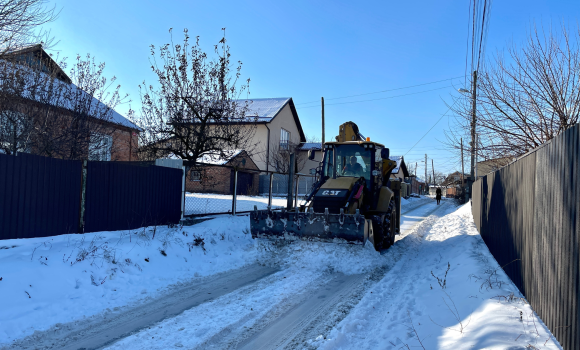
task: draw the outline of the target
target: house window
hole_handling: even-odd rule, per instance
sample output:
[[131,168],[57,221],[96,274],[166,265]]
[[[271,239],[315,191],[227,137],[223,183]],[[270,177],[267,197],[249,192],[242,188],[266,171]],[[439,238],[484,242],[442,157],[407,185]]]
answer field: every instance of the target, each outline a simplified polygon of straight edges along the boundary
[[282,128],[281,131],[280,144],[280,148],[285,150],[289,149],[290,133],[290,132]]
[[200,181],[201,179],[201,172],[199,171],[191,171],[190,174],[190,181]]
[[25,114],[9,110],[0,111],[0,149],[10,150],[9,152],[17,151],[18,152],[28,152],[29,140],[31,129],[31,125],[28,118]]
[[89,160],[94,161],[111,161],[112,145],[113,141],[111,136],[98,133],[94,133],[90,135],[89,148]]

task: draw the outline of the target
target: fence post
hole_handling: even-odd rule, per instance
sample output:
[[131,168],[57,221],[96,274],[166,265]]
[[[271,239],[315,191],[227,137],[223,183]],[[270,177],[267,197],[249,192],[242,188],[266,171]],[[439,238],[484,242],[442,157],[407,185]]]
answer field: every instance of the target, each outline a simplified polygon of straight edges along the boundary
[[232,215],[236,215],[236,210],[237,192],[237,167],[234,167],[234,185],[233,189],[232,206]]
[[299,180],[300,176],[298,175],[296,175],[295,193],[295,202],[294,200],[295,205],[293,206],[298,207],[298,196],[299,184]]
[[184,166],[182,166],[183,173],[182,180],[182,194],[181,213],[181,220],[185,219],[184,218],[185,205],[186,195],[186,190],[185,186],[186,182],[186,174],[187,176],[186,167]]
[[294,170],[295,160],[295,154],[291,152],[290,156],[290,160],[288,176],[288,187],[287,206],[287,210],[291,210],[293,208],[292,203],[293,205],[293,186],[294,174],[295,168]]
[[84,233],[85,210],[86,196],[86,190],[87,168],[87,160],[82,160],[81,183],[81,196],[80,200],[79,221],[79,228],[78,226],[79,233]]
[[269,180],[269,190],[268,207],[270,207],[271,209],[272,203],[272,197],[273,183],[273,179],[274,173],[270,173]]

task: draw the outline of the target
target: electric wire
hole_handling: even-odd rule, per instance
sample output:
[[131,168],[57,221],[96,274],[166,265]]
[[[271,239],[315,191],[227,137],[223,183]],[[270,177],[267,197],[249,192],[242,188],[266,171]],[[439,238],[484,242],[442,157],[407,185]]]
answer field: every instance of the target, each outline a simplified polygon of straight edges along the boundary
[[437,121],[412,147],[404,154],[404,156],[410,152],[428,133],[440,122],[455,105],[456,101],[454,104],[449,107],[448,108],[447,110]]
[[477,70],[479,70],[480,63],[481,59],[482,48],[483,42],[483,38],[485,31],[487,3],[487,0],[484,0],[483,8],[482,21],[481,26],[482,24],[480,35],[479,48],[478,52],[477,65]]
[[469,48],[469,37],[470,31],[469,29],[471,21],[471,2],[469,2],[468,11],[467,31],[466,46],[466,58],[465,62],[464,79],[464,86],[468,86],[467,85],[466,83],[468,74],[467,70],[468,68]]
[[[459,76],[451,78],[435,81],[419,84],[408,86],[390,89],[379,91],[359,94],[339,97],[330,98],[326,98],[325,101],[355,97],[368,95],[381,93],[400,90],[416,87],[428,85],[460,78],[465,77],[465,76]],[[295,104],[296,106],[301,105],[316,103],[321,103],[320,99],[315,101],[305,102]]]
[[[406,96],[435,91],[450,88],[450,86],[446,86],[438,88],[411,93],[380,98],[363,100],[336,103],[328,104],[325,103],[325,107],[329,106],[347,104],[348,104],[373,101],[389,99]],[[318,107],[320,107],[316,105],[312,106],[298,107],[295,108],[299,109],[304,109]]]

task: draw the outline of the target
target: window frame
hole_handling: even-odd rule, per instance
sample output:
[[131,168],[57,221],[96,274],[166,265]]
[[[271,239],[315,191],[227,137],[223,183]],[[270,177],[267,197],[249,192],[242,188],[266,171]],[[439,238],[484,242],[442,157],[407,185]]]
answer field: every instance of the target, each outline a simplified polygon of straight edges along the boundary
[[[113,144],[113,136],[100,133],[93,132],[90,136],[89,144],[88,148],[88,161],[111,161]],[[101,145],[102,142],[105,142],[105,144]],[[95,147],[100,147],[98,148],[95,151]]]
[[[190,173],[190,181],[197,182],[201,182],[201,171],[191,170]],[[197,174],[197,178],[194,177],[194,174]]]
[[281,128],[280,141],[280,149],[289,150],[290,147],[289,147],[291,135],[290,131],[287,130],[283,128]]

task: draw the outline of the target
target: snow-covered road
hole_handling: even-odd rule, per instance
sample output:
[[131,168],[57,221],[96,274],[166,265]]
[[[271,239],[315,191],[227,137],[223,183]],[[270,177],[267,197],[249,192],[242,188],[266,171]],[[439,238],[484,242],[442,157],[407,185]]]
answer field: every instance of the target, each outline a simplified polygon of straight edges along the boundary
[[[488,349],[523,348],[531,344],[538,349],[560,349],[559,345],[494,261],[473,226],[469,205],[458,208],[452,201],[444,199],[439,207],[431,198],[412,198],[402,206],[402,228],[394,246],[380,253],[368,246],[309,242],[275,242],[251,239],[247,233],[248,218],[219,218],[181,229],[182,244],[178,243],[170,229],[159,232],[161,245],[153,249],[155,238],[134,243],[118,243],[119,249],[113,263],[101,256],[101,269],[109,265],[103,282],[85,286],[77,280],[85,297],[52,298],[48,314],[46,300],[22,299],[30,314],[18,312],[23,307],[6,303],[7,318],[0,316],[0,326],[8,326],[7,320],[12,316],[17,323],[0,331],[0,344],[5,343],[7,349],[317,349],[396,349],[414,347],[428,349]],[[11,256],[0,250],[0,273],[3,258],[21,256],[33,262],[17,266],[22,275],[40,254],[41,261],[55,247],[41,243],[41,251],[29,259],[24,245],[16,248],[7,246]],[[77,276],[86,279],[88,269],[92,282],[100,269],[93,263],[78,262]],[[70,310],[74,305],[83,306],[85,319],[69,311],[56,312],[58,308]],[[52,280],[59,278],[43,260],[40,265]],[[138,299],[139,289],[149,284],[150,297]],[[51,316],[48,320],[35,321],[34,313]],[[54,265],[58,274],[66,273],[66,269]],[[123,274],[114,274],[118,267]],[[4,274],[11,280],[18,277]],[[77,263],[64,266],[76,268]],[[142,268],[135,263],[140,258]]]
[[[294,349],[308,346],[308,342],[320,335],[325,335],[347,315],[369,288],[382,278],[388,270],[403,254],[405,246],[381,252],[388,255],[390,250],[397,252],[389,259],[374,260],[375,265],[368,265],[359,273],[347,273],[319,268],[326,266],[313,261],[314,266],[293,266],[291,256],[275,257],[275,265],[285,267],[270,279],[260,281],[263,287],[253,289],[252,293],[244,295],[246,300],[251,299],[259,300],[259,303],[251,303],[249,307],[240,308],[238,303],[227,303],[232,299],[244,300],[244,296],[235,298],[240,291],[217,300],[209,313],[201,313],[191,309],[176,319],[169,319],[149,329],[144,330],[113,345],[109,349],[120,349],[146,347],[153,349],[163,349],[182,346],[187,348],[236,349]],[[451,204],[438,206],[432,201],[425,200],[403,210],[402,221],[403,228],[401,237],[405,237],[424,219],[439,212],[443,213]],[[325,254],[334,248],[328,244],[315,244],[311,249],[324,248]],[[282,280],[291,277],[294,281],[291,286],[285,280],[283,285],[278,285],[280,276]],[[172,335],[179,332],[183,335],[176,344]],[[348,248],[362,251],[369,249],[361,246],[351,246]],[[224,314],[237,316],[226,320],[219,316]],[[302,241],[299,245],[311,245]],[[288,255],[284,251],[277,254]]]

